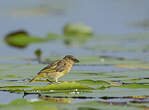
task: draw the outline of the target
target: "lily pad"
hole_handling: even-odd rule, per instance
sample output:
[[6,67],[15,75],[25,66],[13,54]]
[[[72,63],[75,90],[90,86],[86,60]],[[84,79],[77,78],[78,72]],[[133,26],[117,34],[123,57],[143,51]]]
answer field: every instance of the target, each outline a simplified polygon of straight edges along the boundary
[[[26,83],[23,84],[23,86],[21,82],[19,86],[19,83],[17,84],[18,86],[13,85],[11,86],[1,86],[0,90],[5,91],[14,92],[18,92],[33,93],[40,93],[49,92],[47,91],[52,92],[57,92],[57,91],[54,90],[58,90],[58,92],[64,92],[65,92],[66,89],[66,92],[71,92],[74,90],[80,91],[83,90],[93,90],[93,88],[88,86],[87,84],[82,84],[75,82],[70,82],[64,81],[66,82],[62,82],[58,84],[49,84],[47,83],[42,85],[44,86],[39,86],[35,85],[29,86],[29,83],[24,84]],[[14,84],[16,84],[15,81]]]
[[135,89],[142,88],[149,88],[149,84],[141,84],[133,83],[131,84],[126,84],[128,85],[125,84],[120,86],[120,87],[125,88],[137,88]]
[[58,84],[51,84],[44,87],[39,87],[38,89],[38,86],[35,90],[39,89],[42,90],[65,90],[78,89],[86,89],[90,90],[94,89],[88,86],[89,85],[85,85],[75,82],[69,82],[65,81],[65,82]]
[[32,110],[36,110],[34,109],[39,110],[44,110],[42,109],[46,110],[50,110],[50,109],[54,110],[58,110],[56,106],[49,105],[46,103],[45,102],[45,101],[31,102],[30,102],[25,99],[17,99],[13,101],[7,105],[0,105],[0,109],[3,110],[9,110],[7,109],[12,110],[21,110],[19,109],[24,110],[29,109]]
[[9,34],[5,36],[5,41],[8,45],[16,47],[23,48],[27,46],[32,43],[37,43],[46,42],[50,40],[56,39],[57,36],[54,34],[48,34],[47,37],[43,38],[33,36],[29,35],[26,31],[22,30],[20,30],[15,32],[9,33]]
[[149,64],[143,65],[139,64],[141,65],[126,65],[120,64],[118,65],[114,65],[118,68],[122,68],[131,69],[149,69]]
[[103,86],[110,86],[111,85],[110,82],[105,81],[101,80],[95,80],[97,81],[93,80],[79,80],[81,81],[76,81],[82,84],[95,85],[98,87]]
[[97,101],[90,101],[78,103],[70,104],[55,104],[51,102],[44,101],[38,100],[35,101],[23,99],[17,99],[8,104],[2,105],[0,105],[0,109],[3,110],[9,109],[10,110],[16,110],[20,109],[22,110],[26,110],[27,108],[31,110],[44,110],[42,109],[47,110],[60,110],[62,109],[69,110],[73,108],[73,110],[98,110],[100,109],[105,110],[109,109],[107,110],[120,110],[118,109],[125,110],[139,110],[144,109],[144,107],[140,107],[131,105],[123,107],[122,106],[122,105],[106,103]]
[[[147,62],[136,59],[128,59],[116,57],[114,58],[115,57],[101,56],[94,56],[90,55],[92,56],[76,56],[80,61],[78,65],[90,65],[97,66],[99,64],[103,64],[103,65],[107,64],[107,65],[122,64],[133,64],[137,65],[137,64],[141,66],[142,65],[148,65],[148,64]],[[58,59],[59,59],[63,58],[59,56],[47,56],[42,59],[44,60],[48,60],[46,61],[50,60],[48,61],[54,61]]]
[[78,23],[74,24],[70,23],[64,26],[64,35],[69,36],[74,36],[78,37],[76,36],[81,37],[92,36],[93,35],[93,31],[92,28],[84,24],[80,23],[81,24]]

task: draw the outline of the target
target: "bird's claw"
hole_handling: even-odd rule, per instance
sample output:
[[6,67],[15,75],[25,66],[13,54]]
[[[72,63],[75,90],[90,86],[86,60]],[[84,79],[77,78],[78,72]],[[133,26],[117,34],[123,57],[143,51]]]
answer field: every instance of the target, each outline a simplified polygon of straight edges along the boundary
[[62,82],[55,82],[55,84],[60,84]]

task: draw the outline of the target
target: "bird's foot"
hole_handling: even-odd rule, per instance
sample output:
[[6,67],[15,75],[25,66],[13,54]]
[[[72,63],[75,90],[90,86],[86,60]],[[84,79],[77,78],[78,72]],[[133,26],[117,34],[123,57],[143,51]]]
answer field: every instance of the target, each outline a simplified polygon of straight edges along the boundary
[[48,79],[45,79],[49,82],[51,83],[53,82]]
[[54,82],[50,81],[52,82],[48,83],[49,85],[54,84],[60,84],[62,82]]
[[46,79],[49,83],[48,82],[49,85],[54,83],[48,79]]
[[62,82],[56,82],[53,84],[60,84]]

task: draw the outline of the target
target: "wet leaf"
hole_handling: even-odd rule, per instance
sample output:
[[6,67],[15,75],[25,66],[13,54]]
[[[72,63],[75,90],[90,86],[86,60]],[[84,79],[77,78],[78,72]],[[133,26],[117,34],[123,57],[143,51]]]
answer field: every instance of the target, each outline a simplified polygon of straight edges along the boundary
[[133,84],[128,84],[124,85],[126,84],[120,86],[120,87],[125,88],[137,88],[135,89],[142,88],[149,88],[149,84],[143,84],[131,83]]
[[51,84],[44,87],[36,87],[35,91],[36,90],[39,90],[37,89],[44,90],[65,90],[78,89],[86,89],[90,90],[94,89],[88,86],[89,85],[85,85],[75,82],[70,82],[64,81],[63,83],[55,84]]
[[7,91],[17,93],[23,93],[21,92],[25,93],[23,92],[28,93],[43,93],[47,92],[52,93],[58,93],[56,92],[61,93],[59,92],[63,93],[78,92],[86,91],[87,93],[90,89],[91,90],[95,89],[91,87],[86,84],[81,84],[77,82],[69,82],[66,81],[62,82],[58,84],[52,83],[54,84],[43,83],[42,85],[42,82],[38,83],[39,84],[34,84],[22,82],[20,83],[19,81],[18,83],[14,82],[11,83],[11,85],[10,87],[8,82],[3,82],[5,83],[1,84],[0,89],[2,91]]
[[57,34],[53,33],[48,33],[50,34],[46,35],[45,39],[48,40],[53,40],[60,39],[61,36]]
[[119,64],[114,66],[118,67],[116,68],[121,68],[134,69],[149,69],[149,65],[129,65]]
[[47,42],[47,41],[56,39],[57,36],[54,34],[50,34],[43,38],[32,36],[30,35],[25,31],[20,30],[20,31],[13,32],[8,34],[8,35],[5,36],[5,41],[8,45],[16,47],[23,48],[27,46],[32,43],[36,43]]
[[76,81],[83,84],[85,84],[98,85],[104,85],[105,86],[110,85],[110,83],[106,81],[100,80],[95,80],[97,81],[91,80],[79,80],[81,81]]
[[86,43],[90,38],[91,37],[78,37],[68,36],[70,37],[65,36],[64,39],[64,43],[68,46],[77,46],[77,47],[82,45]]
[[69,36],[73,36],[78,37],[76,36],[81,37],[92,36],[93,35],[93,31],[92,28],[91,28],[88,26],[84,24],[70,24],[72,23],[65,25],[64,28],[64,35]]
[[41,61],[42,53],[41,49],[36,49],[35,52],[34,52],[38,62],[40,63]]
[[22,31],[19,31],[13,32],[7,35],[6,34],[5,41],[8,45],[16,47],[23,48],[27,46],[31,43],[40,42],[45,41],[41,38],[35,37],[30,36],[27,32],[20,30]]
[[31,110],[36,110],[34,109],[39,110],[44,110],[42,109],[47,110],[58,110],[56,106],[48,105],[45,101],[41,101],[35,102],[37,101],[33,102],[28,101],[25,99],[17,99],[15,100],[10,103],[6,105],[0,105],[0,109],[3,110],[9,110],[7,109],[12,110],[21,110],[19,109],[24,110],[28,109]]
[[41,95],[37,97],[39,97],[39,98],[45,101],[52,102],[52,103],[65,104],[71,104],[71,99],[69,98],[56,98],[48,96],[46,96],[42,95],[41,97]]
[[[42,109],[47,110],[62,110],[66,109],[66,110],[70,109],[69,110],[73,108],[75,110],[100,110],[98,109],[107,110],[127,110],[125,109],[130,110],[141,110],[141,107],[131,105],[123,107],[122,104],[117,103],[113,103],[113,104],[100,101],[89,101],[77,103],[71,104],[55,104],[54,102],[42,101],[38,99],[34,99],[28,100],[24,99],[20,98],[22,99],[17,99],[8,104],[4,104],[2,105],[1,103],[0,108],[2,110],[8,110],[6,109],[13,110],[21,110],[19,109],[24,110],[28,109],[31,110],[44,110]],[[144,109],[142,106],[142,110]]]

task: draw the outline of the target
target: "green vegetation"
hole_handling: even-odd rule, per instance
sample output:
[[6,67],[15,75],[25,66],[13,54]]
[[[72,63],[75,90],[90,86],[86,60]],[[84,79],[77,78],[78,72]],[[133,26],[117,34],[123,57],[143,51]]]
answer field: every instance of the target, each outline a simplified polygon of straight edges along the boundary
[[[148,104],[143,104],[148,101],[149,93],[148,95],[149,87],[149,64],[147,58],[149,57],[142,54],[149,51],[148,40],[149,40],[148,33],[141,33],[129,35],[103,35],[93,36],[93,32],[91,28],[86,25],[82,24],[68,24],[64,27],[64,31],[63,35],[60,35],[52,33],[44,37],[37,37],[29,35],[27,32],[23,31],[14,32],[9,34],[5,37],[5,42],[12,46],[23,48],[31,44],[35,43],[39,43],[46,44],[46,51],[50,51],[48,55],[44,56],[45,48],[37,48],[31,53],[36,55],[34,58],[12,56],[0,56],[0,61],[8,61],[4,63],[0,63],[0,91],[16,94],[22,94],[22,98],[12,100],[9,104],[0,104],[0,109],[4,110],[7,109],[14,110],[22,108],[27,108],[31,110],[37,109],[37,110],[41,108],[47,110],[49,109],[58,110],[68,109],[69,110],[73,107],[76,110],[96,110],[103,109],[114,110],[125,109],[129,110],[144,109],[148,108]],[[48,64],[55,60],[62,58],[62,55],[54,56],[50,53],[54,46],[50,48],[49,44],[51,40],[55,40],[55,42],[60,42],[64,44],[62,48],[66,49],[66,53],[68,49],[79,49],[94,54],[86,55],[78,53],[76,56],[80,61],[80,63],[75,65],[75,67],[65,76],[61,78],[58,84],[54,82],[49,83],[48,81],[41,79],[32,83],[29,83],[29,80],[33,78],[40,70]],[[28,98],[28,95],[34,96],[35,94],[36,99]],[[139,53],[139,57],[135,55]],[[126,106],[123,107],[124,102]]]

